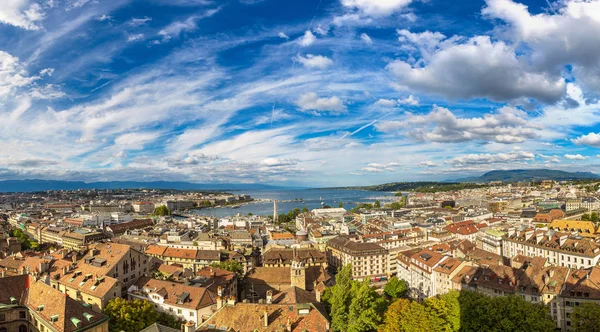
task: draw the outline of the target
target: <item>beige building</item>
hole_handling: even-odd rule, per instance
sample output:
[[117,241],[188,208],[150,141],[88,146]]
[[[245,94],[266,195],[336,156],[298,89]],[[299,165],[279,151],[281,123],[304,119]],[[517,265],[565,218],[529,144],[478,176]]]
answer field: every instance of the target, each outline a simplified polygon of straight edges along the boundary
[[364,243],[352,241],[349,237],[343,236],[339,236],[328,241],[326,249],[328,264],[334,268],[340,269],[347,264],[352,264],[352,278],[358,280],[362,280],[366,278],[374,279],[380,277],[389,277],[388,260],[389,262],[388,250],[377,244],[373,243]]

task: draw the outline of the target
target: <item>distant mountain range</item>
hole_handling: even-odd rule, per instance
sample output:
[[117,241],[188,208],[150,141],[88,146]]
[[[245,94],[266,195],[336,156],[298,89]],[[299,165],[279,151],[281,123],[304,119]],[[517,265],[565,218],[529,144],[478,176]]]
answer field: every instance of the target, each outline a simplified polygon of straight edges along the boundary
[[172,182],[163,181],[147,182],[125,181],[91,182],[73,181],[27,179],[29,180],[10,180],[0,181],[0,192],[29,192],[55,190],[99,189],[105,190],[108,189],[161,189],[184,190],[217,190],[221,191],[232,190],[282,189],[281,187],[259,184],[242,184],[220,183],[208,183]]
[[475,182],[475,183],[496,181],[509,182],[534,181],[547,180],[554,180],[558,181],[571,180],[581,180],[600,179],[599,175],[589,172],[569,172],[557,170],[543,169],[527,169],[523,170],[496,170],[488,172],[480,176],[475,177],[471,177],[453,180],[448,180],[448,182],[458,182],[462,183],[469,182]]

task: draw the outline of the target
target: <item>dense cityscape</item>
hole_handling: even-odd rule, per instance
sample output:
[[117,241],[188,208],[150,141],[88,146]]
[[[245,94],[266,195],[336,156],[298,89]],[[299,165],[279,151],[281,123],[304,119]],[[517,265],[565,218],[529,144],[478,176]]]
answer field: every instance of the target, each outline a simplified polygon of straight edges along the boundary
[[[548,181],[478,184],[478,188],[442,191],[444,187],[453,188],[456,184],[439,184],[438,192],[398,191],[391,202],[365,201],[347,211],[341,201],[338,207],[304,208],[288,213],[277,210],[277,201],[273,199],[273,215],[239,215],[221,218],[198,215],[199,209],[237,204],[257,204],[249,194],[164,190],[87,190],[10,193],[0,195],[1,242],[0,317],[7,329],[50,331],[167,331],[167,327],[189,331],[447,331],[492,330],[501,323],[504,330],[536,331],[547,330],[589,330],[599,322],[600,278],[599,181]],[[478,317],[477,311],[489,310]]]

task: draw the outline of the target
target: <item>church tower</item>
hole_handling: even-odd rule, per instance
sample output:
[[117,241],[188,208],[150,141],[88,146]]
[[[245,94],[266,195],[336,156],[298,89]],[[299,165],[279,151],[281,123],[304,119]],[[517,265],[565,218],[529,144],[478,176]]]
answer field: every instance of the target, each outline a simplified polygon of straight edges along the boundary
[[291,286],[300,288],[306,290],[306,267],[304,263],[297,259],[296,252],[296,248],[294,248],[294,257],[291,263],[291,267],[290,271],[291,275]]

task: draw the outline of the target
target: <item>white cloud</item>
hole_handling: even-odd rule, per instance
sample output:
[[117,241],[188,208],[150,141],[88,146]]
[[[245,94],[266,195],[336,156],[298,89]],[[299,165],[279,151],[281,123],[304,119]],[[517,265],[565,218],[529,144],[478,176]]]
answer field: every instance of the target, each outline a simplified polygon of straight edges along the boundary
[[312,92],[310,93],[306,93],[300,96],[296,103],[301,109],[306,110],[329,111],[341,112],[345,110],[345,107],[342,101],[339,97],[335,96],[328,98],[320,98],[316,93]]
[[38,22],[44,19],[45,15],[41,6],[36,2],[28,0],[3,0],[0,6],[0,22],[27,30],[39,30],[41,27]]
[[566,65],[571,65],[575,76],[578,82],[600,93],[600,60],[598,56],[600,52],[600,35],[596,32],[600,30],[600,1],[595,0],[557,1],[553,2],[554,9],[552,14],[546,13],[531,14],[525,5],[509,0],[486,0],[487,5],[482,11],[483,15],[491,18],[503,20],[506,24],[503,33],[518,44],[525,44],[534,65],[546,71],[553,72],[558,72]]
[[303,37],[300,38],[299,43],[300,45],[304,47],[312,45],[316,40],[316,37],[311,31],[307,30],[303,36]]
[[554,155],[550,155],[538,154],[538,156],[545,160],[545,161],[555,163],[560,163],[560,159],[559,156]]
[[333,24],[337,26],[364,26],[371,25],[374,20],[369,17],[363,17],[357,14],[345,14],[341,16],[335,16],[333,20]]
[[295,59],[299,62],[306,68],[310,68],[325,69],[333,64],[333,61],[329,58],[325,56],[308,54],[307,53],[306,58],[300,55]]
[[485,114],[481,117],[465,118],[458,118],[448,109],[434,105],[433,110],[425,115],[415,115],[408,113],[403,120],[383,121],[375,125],[376,129],[382,132],[391,133],[403,132],[407,136],[415,140],[443,143],[453,143],[480,140],[507,144],[524,142],[525,140],[538,137],[539,126],[528,122],[527,113],[511,107],[503,107],[492,114]]
[[369,45],[373,43],[373,42],[371,38],[368,34],[364,33],[363,32],[360,36],[360,39],[367,44],[369,44]]
[[314,31],[318,34],[322,36],[326,36],[328,34],[329,30],[330,29],[326,26],[323,26],[319,24],[315,29],[314,27]]
[[488,154],[470,154],[458,156],[445,162],[450,165],[459,167],[485,164],[504,163],[527,161],[532,161],[535,157],[534,153],[523,151],[517,151],[508,153]]
[[341,0],[342,5],[350,8],[357,9],[363,13],[364,15],[377,17],[388,16],[395,12],[399,11],[409,5],[413,0]]
[[387,99],[380,99],[374,104],[376,105],[384,107],[392,107],[396,106],[396,102],[397,103],[395,100]]
[[51,76],[52,76],[54,72],[54,68],[44,68],[46,69],[42,69],[39,74],[41,76],[46,76],[44,75]]
[[129,26],[137,27],[138,26],[144,25],[153,20],[152,19],[152,18],[146,16],[142,18],[132,18],[128,23]]
[[424,167],[436,167],[437,165],[437,164],[431,161],[424,161],[420,163],[419,162],[419,166]]
[[144,39],[144,34],[137,34],[133,35],[129,35],[127,41],[130,42],[135,42],[140,41]]
[[0,51],[0,100],[14,93],[19,89],[27,87],[31,85],[41,77],[38,76],[29,76],[23,65],[18,58],[13,56],[6,52]]
[[112,16],[110,16],[105,14],[97,18],[97,20],[102,22],[103,21],[108,21],[112,20]]
[[[425,65],[417,64],[412,65],[404,61],[397,60],[388,65],[389,70],[394,74],[401,84],[409,88],[433,94],[440,94],[454,99],[459,98],[487,98],[498,101],[515,100],[521,98],[532,98],[545,102],[554,102],[560,99],[564,94],[566,86],[564,79],[558,74],[552,74],[530,68],[517,56],[513,48],[501,41],[492,42],[489,36],[478,36],[470,39],[466,42],[461,44],[452,43],[442,48],[435,49]],[[431,48],[433,44],[437,42],[436,38],[428,38],[424,40],[417,40],[418,44],[426,48]]]
[[572,160],[585,160],[589,158],[587,156],[583,156],[580,154],[566,154],[563,156],[567,159]]
[[415,106],[419,105],[419,99],[416,97],[412,95],[410,95],[406,98],[400,99],[397,100],[398,104],[405,105]]
[[186,32],[193,31],[197,29],[197,21],[206,18],[211,17],[216,14],[220,12],[222,7],[218,7],[216,8],[207,10],[199,15],[193,15],[189,17],[183,21],[177,21],[173,22],[164,28],[159,31],[158,34],[163,40],[155,40],[154,43],[159,44],[163,42],[168,42],[171,38],[179,36],[181,33]]
[[571,140],[574,144],[581,145],[587,145],[595,147],[600,148],[600,134],[591,132],[586,135],[583,135],[577,138]]
[[283,32],[279,32],[278,34],[278,38],[279,36],[280,38],[288,40],[289,38],[289,36]]

